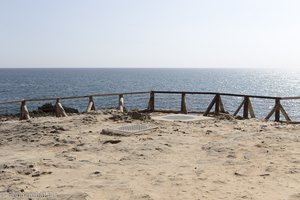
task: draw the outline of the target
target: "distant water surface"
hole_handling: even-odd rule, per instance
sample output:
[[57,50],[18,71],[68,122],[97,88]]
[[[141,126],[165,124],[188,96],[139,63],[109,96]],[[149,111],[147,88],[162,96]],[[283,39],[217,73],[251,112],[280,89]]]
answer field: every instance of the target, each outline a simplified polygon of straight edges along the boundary
[[[220,92],[256,95],[283,96],[300,96],[300,70],[266,69],[0,69],[0,101],[26,99],[50,97],[58,97],[99,93],[124,92],[159,90]],[[196,111],[204,111],[212,97],[200,95],[190,95],[187,97],[188,103],[188,109]],[[157,95],[157,108],[174,108],[179,109],[180,105],[180,96],[176,95]],[[148,95],[125,96],[127,108],[145,108],[147,103]],[[270,110],[275,102],[268,100],[253,100],[254,108],[259,117],[264,117]],[[300,119],[300,101],[284,101],[283,104],[293,119]],[[97,107],[102,108],[115,107],[117,104],[117,97],[98,97],[96,100]],[[224,97],[225,108],[232,113],[238,106],[242,99],[230,97]],[[66,100],[65,104],[78,108],[82,111],[86,108],[87,100]],[[0,114],[14,113],[18,112],[18,105],[0,105]],[[35,109],[46,101],[40,103],[28,105],[31,110]]]

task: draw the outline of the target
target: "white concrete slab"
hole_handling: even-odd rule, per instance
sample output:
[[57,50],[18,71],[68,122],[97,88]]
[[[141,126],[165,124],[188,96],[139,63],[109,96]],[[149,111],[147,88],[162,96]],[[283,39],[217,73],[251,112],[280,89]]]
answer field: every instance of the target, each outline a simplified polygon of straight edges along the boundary
[[186,122],[197,121],[210,120],[214,118],[204,116],[202,115],[183,114],[167,114],[169,115],[159,116],[153,116],[150,118],[154,120],[169,121],[173,122],[175,121]]

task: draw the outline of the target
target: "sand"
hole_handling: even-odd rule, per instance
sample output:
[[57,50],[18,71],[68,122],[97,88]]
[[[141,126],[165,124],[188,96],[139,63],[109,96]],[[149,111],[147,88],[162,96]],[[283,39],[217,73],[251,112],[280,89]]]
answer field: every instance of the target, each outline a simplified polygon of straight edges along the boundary
[[[112,114],[118,115],[117,111],[99,111],[94,113],[69,116],[65,118],[45,117],[34,118],[29,121],[5,120],[0,121],[0,192],[0,200],[5,195],[20,192],[24,194],[47,192],[53,195],[53,199],[81,200],[86,199],[130,200],[201,199],[261,199],[300,200],[300,125],[291,125],[255,120],[218,119],[214,119],[192,122],[172,122],[156,121],[147,119],[143,121],[116,117],[110,120]],[[158,129],[148,131],[143,134],[125,137],[104,135],[99,134],[102,129],[112,128],[130,124],[148,124]]]

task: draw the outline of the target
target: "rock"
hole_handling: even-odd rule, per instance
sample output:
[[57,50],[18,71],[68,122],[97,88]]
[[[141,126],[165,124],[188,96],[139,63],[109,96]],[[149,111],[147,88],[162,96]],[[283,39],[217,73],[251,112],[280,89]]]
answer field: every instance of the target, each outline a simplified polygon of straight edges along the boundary
[[265,174],[261,174],[258,176],[266,177],[264,176],[269,176],[271,175],[267,173]]
[[157,147],[154,149],[160,152],[163,152],[165,150],[161,149],[163,148]]
[[63,107],[67,114],[68,113],[79,113],[78,109],[73,108],[64,106]]
[[52,126],[53,129],[61,131],[67,131],[67,129],[63,128],[65,127],[59,126]]
[[41,111],[46,113],[50,113],[55,112],[55,106],[50,103],[47,103],[45,104],[40,107],[38,107],[38,111]]
[[109,119],[114,121],[127,120],[127,116],[126,116],[123,114],[112,114],[111,118],[110,116]]
[[45,171],[40,174],[45,175],[49,175],[53,173],[50,171]]
[[107,144],[108,143],[112,144],[116,144],[121,142],[121,140],[107,140],[103,142],[103,144]]
[[0,121],[8,121],[10,119],[3,117],[1,119],[0,117]]
[[82,123],[87,124],[94,124],[98,122],[98,121],[96,117],[92,115],[89,115],[82,118]]
[[71,149],[73,150],[71,151],[80,152],[81,150],[81,149],[77,147],[75,147]]
[[77,159],[73,157],[68,157],[67,160],[70,161],[75,161]]
[[126,114],[129,116],[133,119],[140,120],[145,120],[150,119],[150,115],[145,113],[141,113],[138,111],[130,111]]
[[125,121],[129,123],[131,123],[130,119],[139,120],[145,120],[150,119],[150,115],[146,113],[142,113],[137,110],[133,110],[126,113],[127,112],[121,113],[122,112],[117,112],[109,113],[113,116],[109,117],[110,120],[119,121]]
[[217,118],[221,120],[227,120],[231,121],[235,119],[235,117],[231,115],[226,113],[223,113],[217,116]]
[[42,174],[38,171],[37,171],[31,175],[33,176],[31,177],[38,177]]
[[238,172],[235,172],[234,175],[237,176],[244,176],[244,175]]
[[227,154],[227,158],[236,158],[236,155],[233,153],[232,153],[228,155]]
[[[34,114],[34,112],[39,113],[53,113],[57,110],[56,109],[55,105],[54,105],[50,103],[47,103],[45,104],[40,107],[38,107],[38,110],[33,112]],[[68,113],[79,113],[79,111],[77,109],[65,106],[63,106],[63,107],[67,114]]]
[[240,120],[244,120],[244,118],[240,116],[236,116],[235,119]]
[[50,133],[54,133],[58,134],[62,132],[59,131],[57,130],[54,130],[50,131]]

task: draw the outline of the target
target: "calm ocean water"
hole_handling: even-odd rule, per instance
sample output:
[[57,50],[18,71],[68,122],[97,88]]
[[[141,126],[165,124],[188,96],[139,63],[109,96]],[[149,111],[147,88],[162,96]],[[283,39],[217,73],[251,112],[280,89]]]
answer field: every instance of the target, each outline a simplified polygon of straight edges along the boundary
[[[0,101],[50,97],[58,97],[78,95],[84,95],[96,93],[123,92],[157,90],[192,91],[222,92],[255,95],[286,96],[300,96],[300,70],[266,69],[156,69],[0,69]],[[188,110],[199,111],[204,111],[213,96],[193,95],[187,97]],[[180,109],[180,95],[158,95],[156,99],[156,108],[171,108]],[[268,113],[274,104],[273,100],[253,100],[254,108],[258,117],[262,118]],[[136,96],[125,96],[126,105],[130,108],[146,108],[147,105],[148,95],[138,95]],[[300,101],[284,101],[283,104],[293,120],[300,120]],[[103,108],[116,107],[118,103],[117,97],[98,97],[95,99],[97,108]],[[229,112],[233,112],[238,106],[242,99],[234,97],[226,97],[224,100],[225,107]],[[82,111],[86,110],[87,100],[64,100],[63,104],[77,108]],[[19,111],[19,105],[15,104],[13,105],[0,105],[0,114],[15,113]],[[46,102],[39,103],[30,103],[28,106],[31,111]]]

